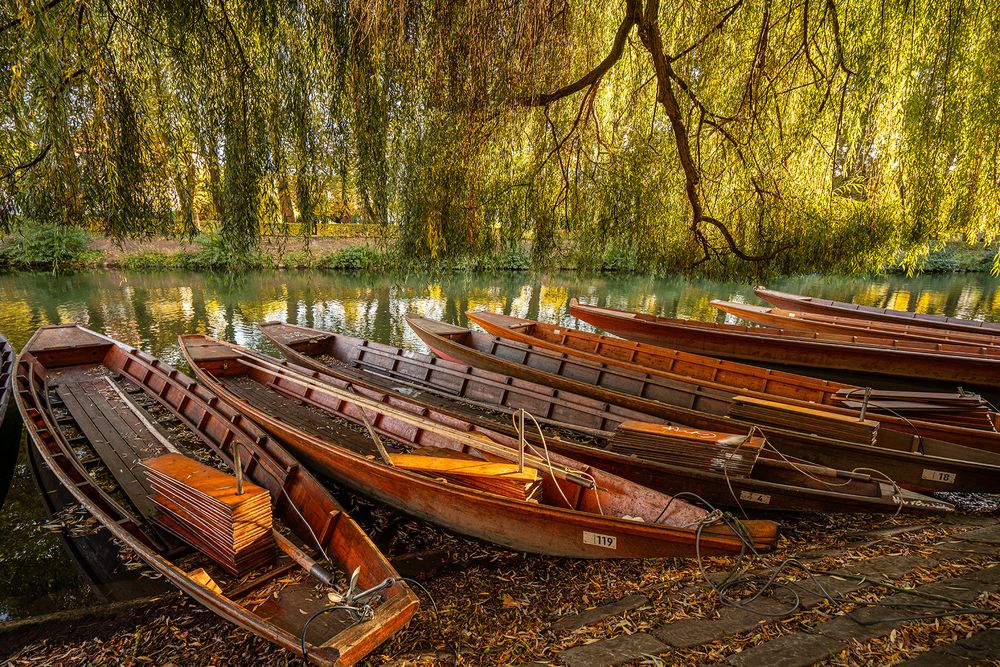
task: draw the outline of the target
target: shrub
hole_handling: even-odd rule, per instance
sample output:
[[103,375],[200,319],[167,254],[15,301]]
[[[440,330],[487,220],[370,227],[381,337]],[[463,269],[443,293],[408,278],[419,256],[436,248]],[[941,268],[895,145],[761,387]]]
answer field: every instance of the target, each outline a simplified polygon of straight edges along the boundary
[[291,268],[310,267],[314,266],[314,258],[310,251],[306,249],[298,249],[286,253],[281,256],[280,262]]
[[388,254],[379,251],[366,245],[348,247],[324,256],[318,259],[315,264],[317,268],[340,270],[369,270],[390,267],[390,258]]
[[51,267],[55,272],[75,265],[96,262],[100,257],[100,252],[90,250],[91,234],[81,229],[57,223],[22,221],[15,229],[14,233],[5,239],[0,256],[8,266],[31,267]]
[[269,256],[259,249],[252,251],[247,254],[236,252],[220,233],[213,232],[206,234],[199,234],[195,239],[198,249],[195,253],[178,255],[179,261],[183,262],[185,268],[210,270],[221,269],[229,271],[268,268],[273,266],[273,262]]

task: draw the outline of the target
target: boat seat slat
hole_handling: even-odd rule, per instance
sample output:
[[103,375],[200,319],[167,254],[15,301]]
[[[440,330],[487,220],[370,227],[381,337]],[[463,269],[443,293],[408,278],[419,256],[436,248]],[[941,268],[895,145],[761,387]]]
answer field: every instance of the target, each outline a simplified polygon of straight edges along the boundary
[[[117,429],[113,423],[122,421],[108,400],[92,385],[66,382],[60,385],[57,390],[80,429],[138,510],[145,518],[153,514],[153,506],[149,498],[151,488],[142,471],[136,448],[138,438],[134,432],[130,442],[120,431],[127,431],[123,423],[119,423]],[[141,451],[148,451],[144,446]]]

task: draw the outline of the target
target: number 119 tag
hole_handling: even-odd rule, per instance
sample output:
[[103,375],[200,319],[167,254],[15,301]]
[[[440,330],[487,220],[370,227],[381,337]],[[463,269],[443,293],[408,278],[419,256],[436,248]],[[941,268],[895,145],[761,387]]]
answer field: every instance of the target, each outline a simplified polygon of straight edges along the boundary
[[583,540],[584,544],[592,545],[615,550],[617,549],[617,537],[613,536],[583,531]]

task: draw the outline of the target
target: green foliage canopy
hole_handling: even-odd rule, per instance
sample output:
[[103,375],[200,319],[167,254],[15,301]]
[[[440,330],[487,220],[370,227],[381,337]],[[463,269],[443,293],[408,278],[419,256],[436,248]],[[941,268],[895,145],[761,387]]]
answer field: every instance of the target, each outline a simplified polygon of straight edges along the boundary
[[9,0],[0,11],[0,220],[7,227],[17,219],[95,228],[117,238],[197,230],[198,217],[218,218],[225,243],[237,254],[253,252],[262,232],[286,232],[296,220],[307,234],[320,209],[359,209],[366,221],[396,227],[401,250],[433,256],[494,252],[529,238],[538,261],[572,245],[584,261],[599,264],[610,254],[627,265],[701,266],[719,271],[871,268],[899,255],[914,266],[932,241],[962,234],[988,241],[1000,232],[1000,77],[1000,9],[995,2],[877,2],[869,0],[655,0],[464,2],[313,1]]

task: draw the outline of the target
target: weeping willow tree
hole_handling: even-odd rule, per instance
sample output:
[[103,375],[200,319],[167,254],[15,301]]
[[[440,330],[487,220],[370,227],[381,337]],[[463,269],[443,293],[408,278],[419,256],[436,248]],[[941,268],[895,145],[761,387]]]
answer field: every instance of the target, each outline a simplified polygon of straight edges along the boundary
[[869,0],[707,0],[696,3],[655,0],[483,2],[308,2],[13,0],[0,13],[0,88],[5,99],[0,128],[0,213],[5,226],[19,220],[95,226],[115,238],[195,231],[205,218],[214,219],[234,254],[251,251],[267,231],[287,234],[295,222],[307,237],[319,209],[350,206],[369,222],[392,227],[403,252],[434,257],[492,252],[528,241],[540,263],[567,249],[589,262],[734,271],[871,268],[901,256],[913,266],[934,241],[961,235],[989,242],[999,233],[1000,83],[994,72],[1000,48],[1000,9],[995,2],[873,2]]

